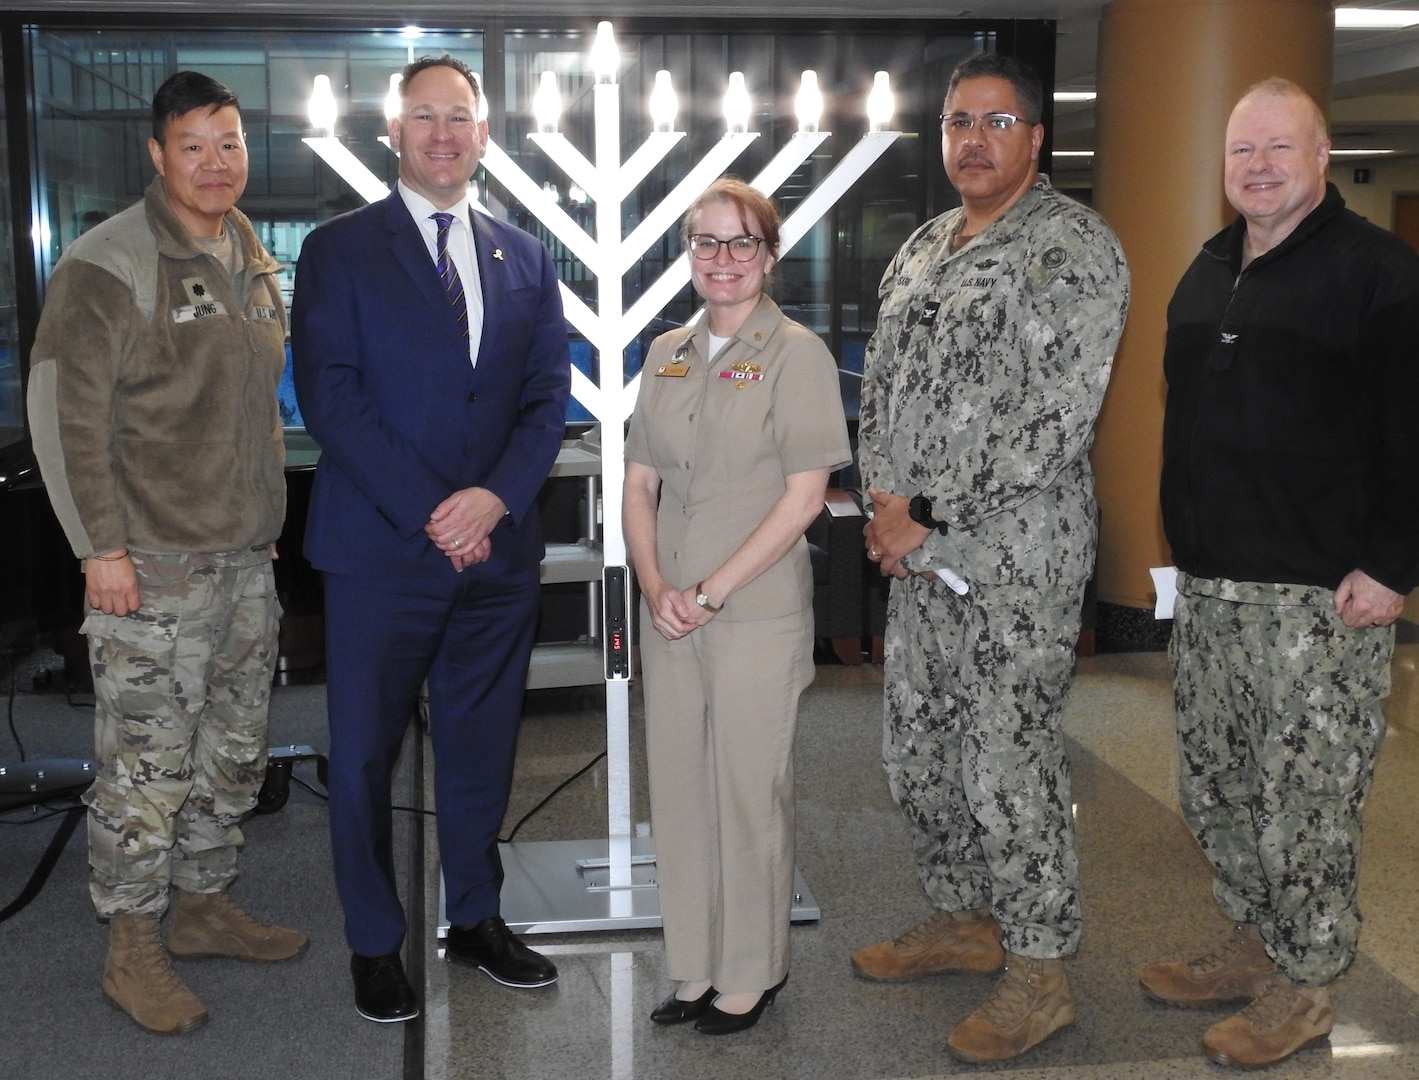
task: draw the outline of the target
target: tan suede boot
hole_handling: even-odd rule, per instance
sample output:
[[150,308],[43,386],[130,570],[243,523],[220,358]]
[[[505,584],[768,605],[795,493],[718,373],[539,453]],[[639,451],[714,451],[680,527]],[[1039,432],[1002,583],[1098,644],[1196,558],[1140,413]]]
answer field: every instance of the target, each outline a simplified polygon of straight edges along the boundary
[[1072,994],[1061,959],[1037,959],[1009,954],[1004,972],[982,1006],[954,1029],[947,1041],[947,1049],[957,1059],[972,1063],[989,1063],[1011,1059],[1034,1047],[1057,1031],[1074,1022],[1075,1014]]
[[1245,1069],[1261,1068],[1284,1060],[1299,1050],[1325,1039],[1333,1028],[1333,1013],[1327,988],[1307,988],[1298,986],[1278,970],[1267,979],[1261,993],[1238,1014],[1212,1026],[1203,1036],[1203,1047],[1208,1058],[1217,1064]]
[[998,924],[986,907],[956,912],[938,911],[923,923],[893,939],[863,947],[851,956],[852,969],[861,977],[881,981],[905,981],[945,972],[993,973],[1000,969],[1005,960]]
[[183,985],[172,968],[159,934],[160,917],[155,915],[123,915],[110,919],[110,946],[103,978],[103,993],[110,1003],[125,1012],[143,1028],[161,1034],[180,1034],[195,1030],[207,1021],[208,1015],[201,1003]]
[[1140,982],[1150,997],[1161,1002],[1187,1007],[1208,1006],[1236,1001],[1250,1001],[1258,996],[1267,979],[1277,968],[1267,953],[1256,924],[1236,924],[1229,939],[1210,952],[1192,960],[1156,963],[1145,966],[1140,975]]
[[255,920],[232,900],[227,892],[211,893],[189,893],[177,889],[168,938],[168,950],[175,959],[197,959],[219,957],[266,963],[281,961],[302,955],[308,948],[308,938],[297,931],[263,924]]

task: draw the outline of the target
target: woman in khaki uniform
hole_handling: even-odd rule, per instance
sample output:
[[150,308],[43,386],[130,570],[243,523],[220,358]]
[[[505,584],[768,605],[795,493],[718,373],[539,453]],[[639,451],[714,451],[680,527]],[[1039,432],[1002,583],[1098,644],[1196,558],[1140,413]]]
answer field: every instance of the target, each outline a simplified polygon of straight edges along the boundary
[[786,317],[762,289],[778,253],[779,219],[770,201],[740,180],[725,178],[713,184],[688,212],[682,229],[705,318],[657,338],[649,353],[626,448],[624,532],[642,594],[641,643],[652,811],[668,970],[679,985],[650,1015],[663,1025],[693,1021],[701,1033],[726,1034],[751,1028],[787,980],[794,859],[793,745],[799,695],[812,679],[812,582],[804,531],[821,510],[829,472],[851,460],[834,359],[816,335]]

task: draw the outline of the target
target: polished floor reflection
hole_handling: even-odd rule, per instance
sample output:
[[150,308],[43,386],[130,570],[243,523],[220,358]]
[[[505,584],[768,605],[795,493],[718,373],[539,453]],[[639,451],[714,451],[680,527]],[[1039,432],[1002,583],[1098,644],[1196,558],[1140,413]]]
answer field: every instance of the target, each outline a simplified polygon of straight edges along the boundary
[[[1227,1011],[1169,1009],[1144,1000],[1135,973],[1147,961],[1191,954],[1227,931],[1210,898],[1208,871],[1176,813],[1170,684],[1163,654],[1139,653],[1082,659],[1066,722],[1073,764],[1086,922],[1084,947],[1068,968],[1079,1009],[1079,1021],[1018,1061],[991,1068],[960,1065],[944,1051],[945,1034],[988,992],[990,976],[938,977],[898,987],[854,978],[846,960],[856,946],[911,926],[927,913],[906,849],[906,834],[880,770],[880,669],[823,667],[804,700],[797,747],[799,866],[823,911],[821,921],[794,928],[790,982],[755,1030],[736,1036],[710,1039],[687,1028],[658,1028],[646,1017],[667,990],[660,934],[654,930],[535,936],[532,943],[557,958],[562,980],[547,990],[514,992],[474,972],[431,961],[427,969],[424,1075],[429,1078],[805,1078],[923,1078],[952,1075],[1070,1078],[1174,1078],[1227,1076],[1200,1056],[1200,1033]],[[1401,651],[1389,731],[1368,809],[1361,895],[1366,917],[1361,958],[1333,991],[1338,1024],[1330,1041],[1266,1072],[1274,1077],[1385,1080],[1419,1076],[1419,948],[1414,931],[1419,734]],[[524,726],[510,824],[601,750],[604,727],[595,709],[559,704],[533,712]],[[521,828],[519,843],[605,836],[605,770],[602,764],[572,785]],[[646,819],[639,700],[633,693],[632,736],[635,820]],[[437,904],[436,868],[430,859],[427,895]]]

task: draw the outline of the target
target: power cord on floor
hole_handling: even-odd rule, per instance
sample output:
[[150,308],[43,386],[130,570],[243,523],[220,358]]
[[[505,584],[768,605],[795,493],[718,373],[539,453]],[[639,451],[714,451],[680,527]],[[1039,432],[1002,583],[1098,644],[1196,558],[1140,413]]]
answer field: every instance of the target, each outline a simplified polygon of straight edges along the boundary
[[[606,751],[602,751],[584,766],[560,783],[518,821],[506,837],[500,837],[498,843],[511,843],[522,826],[553,800],[556,796],[606,758]],[[317,797],[328,802],[329,798],[328,791],[321,791],[294,773],[288,765],[283,771],[285,780],[299,785]],[[258,812],[276,812],[286,801],[283,795],[278,801],[274,799],[259,799]],[[392,810],[432,817],[437,817],[436,811],[416,807],[393,805]],[[324,772],[325,759],[318,758],[322,781]]]
[[602,751],[587,764],[561,783],[521,818],[506,837],[499,838],[499,843],[509,844],[523,825],[543,808],[557,795],[567,787],[586,773],[607,756],[607,751]]
[[26,751],[17,729],[15,715],[15,704],[18,691],[18,666],[10,651],[12,643],[0,631],[0,655],[5,659],[8,670],[7,717],[10,733],[19,753],[19,760],[23,763],[26,759]]

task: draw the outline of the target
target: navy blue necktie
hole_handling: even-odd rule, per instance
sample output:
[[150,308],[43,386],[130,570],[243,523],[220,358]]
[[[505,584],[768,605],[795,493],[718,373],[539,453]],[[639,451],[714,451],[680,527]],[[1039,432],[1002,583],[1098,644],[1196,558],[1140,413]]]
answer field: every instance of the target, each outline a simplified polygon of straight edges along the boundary
[[436,249],[436,265],[439,275],[453,307],[465,339],[469,338],[468,312],[464,288],[455,265],[448,251],[448,239],[454,215],[444,212],[438,212],[431,215],[437,224]]

